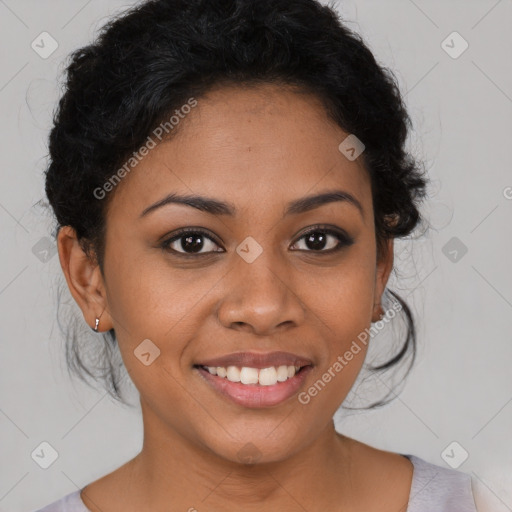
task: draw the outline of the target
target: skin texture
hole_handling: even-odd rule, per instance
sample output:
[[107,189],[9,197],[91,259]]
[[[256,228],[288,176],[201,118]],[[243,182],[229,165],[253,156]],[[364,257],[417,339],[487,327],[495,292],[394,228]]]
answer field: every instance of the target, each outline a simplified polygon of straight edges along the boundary
[[[262,510],[262,500],[267,511],[333,510],[333,504],[346,511],[405,511],[412,478],[412,464],[402,456],[378,450],[336,433],[332,419],[357,377],[367,352],[363,349],[307,406],[298,402],[297,395],[274,407],[247,409],[221,396],[208,385],[193,365],[206,359],[247,350],[259,352],[282,350],[308,357],[315,364],[300,392],[312,385],[381,313],[380,303],[393,263],[393,240],[388,241],[386,252],[377,260],[370,179],[359,158],[350,162],[337,148],[348,134],[330,121],[318,99],[274,84],[247,88],[221,86],[198,100],[198,105],[182,122],[174,138],[154,148],[116,188],[108,210],[104,274],[82,251],[70,226],[61,228],[58,239],[60,261],[71,292],[90,327],[101,313],[100,332],[114,327],[124,362],[140,394],[144,426],[144,444],[139,455],[112,473],[86,486],[81,497],[90,510],[107,512],[145,510]],[[185,205],[169,204],[140,218],[141,211],[172,192],[206,196],[232,204],[237,209],[234,216],[209,214]],[[184,258],[160,247],[178,228],[200,227],[211,233],[212,241],[204,237],[203,255]],[[347,201],[332,202],[300,214],[283,215],[289,201],[331,190],[343,190],[358,198],[363,212]],[[324,248],[316,251],[307,247],[303,233],[317,223],[344,230],[355,241],[337,252],[322,254],[339,242],[330,234]],[[146,367],[133,354],[143,339],[150,339],[161,350],[160,356]],[[254,262],[248,264],[235,250],[250,235],[264,250]],[[237,453],[250,441],[261,455],[256,464],[242,464]],[[183,252],[180,239],[170,247]]]

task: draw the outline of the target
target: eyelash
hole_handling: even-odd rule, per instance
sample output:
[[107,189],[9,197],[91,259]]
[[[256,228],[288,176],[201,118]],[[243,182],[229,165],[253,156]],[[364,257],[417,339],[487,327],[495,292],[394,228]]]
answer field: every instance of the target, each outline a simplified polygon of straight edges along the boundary
[[[326,250],[308,250],[300,249],[299,252],[309,252],[319,254],[331,254],[351,245],[354,243],[354,239],[343,232],[327,227],[318,225],[311,228],[300,236],[292,245],[296,245],[301,240],[314,233],[321,233],[334,236],[340,241],[336,247]],[[206,237],[217,245],[220,245],[208,232],[200,228],[182,228],[175,233],[171,238],[164,241],[160,246],[165,251],[170,252],[179,257],[192,258],[223,252],[224,251],[211,251],[204,253],[187,253],[174,250],[169,247],[172,243],[185,237],[185,235],[200,235]]]

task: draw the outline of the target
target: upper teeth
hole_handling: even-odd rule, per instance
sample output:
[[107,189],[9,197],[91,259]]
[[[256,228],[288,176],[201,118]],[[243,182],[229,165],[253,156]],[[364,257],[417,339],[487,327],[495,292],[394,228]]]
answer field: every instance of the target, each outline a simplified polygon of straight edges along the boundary
[[226,378],[232,382],[240,382],[244,384],[274,385],[278,382],[283,382],[292,377],[297,373],[301,366],[289,366],[283,365],[278,367],[270,367],[261,369],[246,367],[239,368],[235,366],[221,367],[206,367],[209,372],[222,378]]

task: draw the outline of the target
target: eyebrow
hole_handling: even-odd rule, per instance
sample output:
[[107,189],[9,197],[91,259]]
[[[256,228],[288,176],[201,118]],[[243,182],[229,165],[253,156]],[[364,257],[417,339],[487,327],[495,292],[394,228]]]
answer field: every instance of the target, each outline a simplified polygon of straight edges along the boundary
[[[176,193],[172,193],[144,209],[139,218],[143,217],[156,210],[168,204],[181,204],[195,208],[203,212],[215,215],[225,215],[234,216],[236,213],[236,208],[233,204],[207,197],[196,195],[181,195]],[[361,203],[350,193],[342,190],[331,190],[319,194],[307,196],[290,202],[287,206],[284,216],[292,214],[300,214],[333,202],[345,202],[352,205],[358,209],[364,219],[364,210]]]

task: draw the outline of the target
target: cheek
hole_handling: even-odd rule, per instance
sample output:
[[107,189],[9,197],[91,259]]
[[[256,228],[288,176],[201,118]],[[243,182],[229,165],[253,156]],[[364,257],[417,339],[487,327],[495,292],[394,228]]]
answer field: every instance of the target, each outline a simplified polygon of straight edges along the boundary
[[341,264],[321,272],[312,272],[306,275],[305,290],[309,290],[309,303],[314,310],[330,328],[337,338],[345,340],[349,337],[356,335],[367,327],[371,322],[373,308],[375,285],[375,258],[371,257],[372,253],[370,249],[366,250],[362,247],[351,252]]
[[[309,276],[304,283],[305,289],[310,289],[309,304],[314,314],[319,320],[325,342],[324,351],[318,377],[322,381],[317,388],[322,390],[324,385],[330,389],[317,402],[330,411],[334,403],[337,407],[344,399],[351,388],[364,362],[368,347],[369,337],[367,333],[371,323],[373,309],[375,278],[375,262],[370,243],[365,248],[362,244],[358,250],[351,252],[342,265],[329,269],[323,276],[318,273]],[[313,389],[312,394],[319,393]]]
[[190,278],[194,273],[181,273],[176,271],[161,258],[158,262],[144,256],[127,255],[123,262],[111,266],[109,277],[109,307],[113,316],[120,350],[125,366],[142,399],[154,410],[161,408],[165,411],[171,403],[174,411],[190,408],[191,399],[180,383],[183,379],[181,364],[186,347],[197,334],[200,323],[197,315],[205,315],[201,300],[207,291],[215,284],[215,280]]
[[195,337],[208,313],[205,309],[209,295],[221,276],[213,267],[199,270],[174,268],[165,256],[154,251],[149,255],[143,251],[133,251],[129,254],[127,249],[118,260],[113,253],[108,271],[108,295],[109,309],[113,317],[120,348],[128,356],[144,339],[149,339],[163,352],[167,354],[167,364],[177,365],[181,354],[189,341]]

